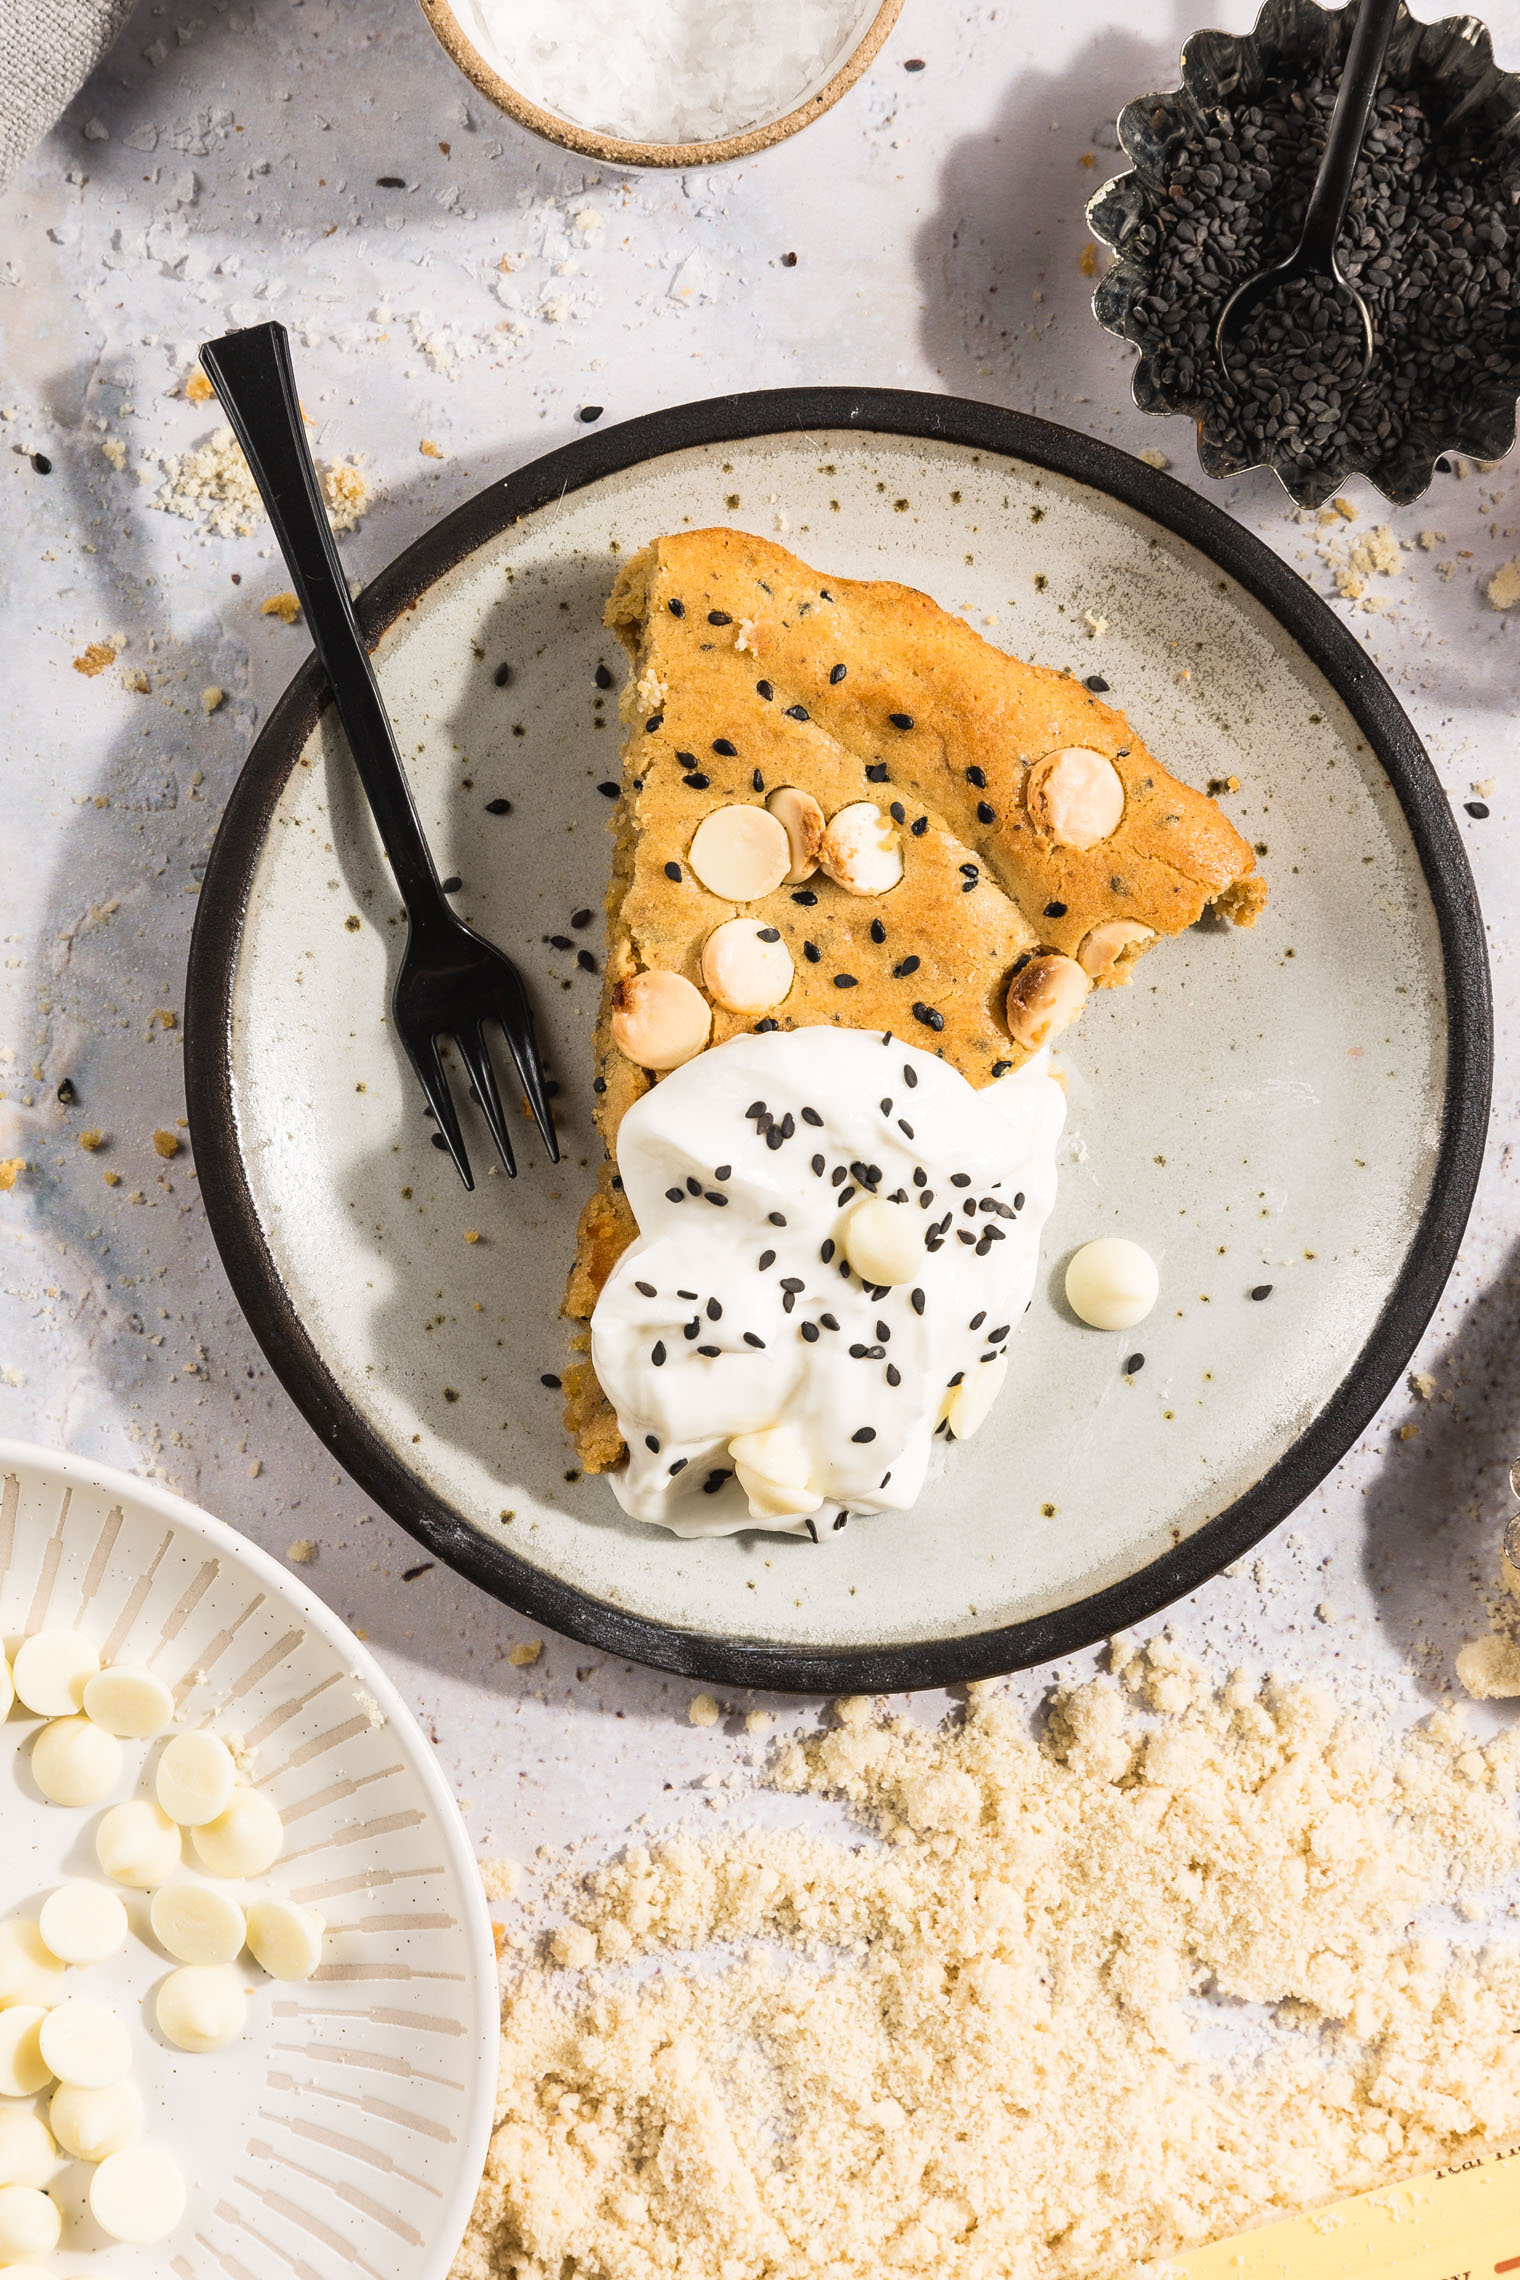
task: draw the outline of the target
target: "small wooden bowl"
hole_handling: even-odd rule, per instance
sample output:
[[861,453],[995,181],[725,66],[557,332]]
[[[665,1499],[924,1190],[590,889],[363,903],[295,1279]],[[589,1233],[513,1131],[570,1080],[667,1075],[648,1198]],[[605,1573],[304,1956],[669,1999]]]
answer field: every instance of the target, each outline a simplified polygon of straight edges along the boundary
[[449,0],[419,0],[426,19],[448,55],[485,98],[539,136],[599,161],[631,167],[686,168],[706,166],[748,157],[791,136],[836,104],[877,54],[899,16],[904,0],[883,0],[850,53],[822,88],[780,117],[715,140],[681,144],[643,143],[586,129],[530,100],[488,64],[462,28]]

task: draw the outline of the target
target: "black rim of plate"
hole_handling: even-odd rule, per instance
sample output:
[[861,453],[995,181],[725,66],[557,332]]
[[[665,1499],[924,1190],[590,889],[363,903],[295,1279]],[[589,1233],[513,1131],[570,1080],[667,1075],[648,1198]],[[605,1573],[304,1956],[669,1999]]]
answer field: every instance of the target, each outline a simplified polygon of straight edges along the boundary
[[231,1069],[232,992],[250,883],[281,792],[318,718],[324,683],[309,657],[268,717],[228,801],[208,863],[191,945],[186,1001],[185,1059],[189,1121],[209,1223],[235,1293],[269,1362],[307,1421],[365,1491],[434,1555],[530,1618],[608,1653],[720,1684],[818,1694],[924,1689],[1037,1665],[1088,1646],[1185,1596],[1261,1540],[1323,1481],[1391,1391],[1435,1308],[1458,1252],[1482,1164],[1492,1069],[1491,999],[1482,920],[1462,842],[1435,771],[1387,682],[1333,612],[1278,556],[1209,501],[1110,445],[1026,414],[954,397],[865,388],[818,387],[755,392],[691,403],[590,434],[491,485],[406,550],[364,590],[356,609],[371,643],[448,571],[511,525],[562,496],[658,456],[784,433],[843,430],[938,442],[1027,463],[1108,495],[1190,543],[1261,603],[1340,695],[1394,788],[1418,854],[1438,923],[1445,968],[1448,1050],[1441,1142],[1429,1197],[1394,1287],[1353,1366],[1305,1431],[1259,1481],[1185,1540],[1130,1576],[1041,1616],[974,1633],[834,1652],[688,1630],[621,1609],[550,1576],[481,1531],[409,1472],[337,1386],[284,1291],[257,1216],[238,1147]]

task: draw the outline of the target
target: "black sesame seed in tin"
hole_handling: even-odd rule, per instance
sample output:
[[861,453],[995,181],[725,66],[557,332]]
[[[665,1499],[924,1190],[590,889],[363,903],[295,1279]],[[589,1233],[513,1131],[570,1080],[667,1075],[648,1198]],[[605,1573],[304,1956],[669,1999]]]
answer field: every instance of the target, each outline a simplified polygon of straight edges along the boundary
[[737,747],[730,738],[723,737],[713,739],[712,750],[721,756],[730,757],[737,756]]
[[1251,1299],[1258,1302],[1263,1301],[1271,1295],[1274,1286],[1270,1284],[1263,1284],[1252,1288],[1250,1295]]
[[594,954],[583,948],[577,952],[577,964],[580,970],[590,973],[598,972],[598,965]]
[[[460,891],[463,883],[461,877],[455,873],[441,881],[441,891],[445,893],[456,893]],[[613,787],[614,797],[616,794],[616,787]]]
[[578,930],[582,929],[591,922],[593,914],[588,906],[573,913],[570,922],[572,928]]
[[725,626],[733,622],[731,614],[721,610],[710,610],[706,621],[712,626]]
[[561,951],[569,951],[573,946],[570,937],[561,935],[551,935],[544,938],[547,945]]
[[498,687],[506,687],[512,679],[512,669],[510,663],[503,663],[496,668],[493,674],[494,685]]
[[910,731],[914,725],[914,716],[905,712],[894,712],[888,715],[891,724],[900,731],[905,732]]
[[904,958],[892,968],[893,978],[905,978],[919,970],[921,959],[915,954]]
[[617,783],[609,780],[598,783],[596,789],[601,796],[615,800],[619,795],[620,788]]

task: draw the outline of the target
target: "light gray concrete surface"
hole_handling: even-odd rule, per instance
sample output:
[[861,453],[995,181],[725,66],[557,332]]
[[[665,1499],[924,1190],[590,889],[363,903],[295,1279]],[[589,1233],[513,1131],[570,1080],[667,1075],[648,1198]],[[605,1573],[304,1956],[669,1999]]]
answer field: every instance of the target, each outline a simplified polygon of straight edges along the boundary
[[[1185,423],[1148,421],[1128,403],[1128,353],[1091,322],[1083,204],[1116,163],[1111,119],[1125,98],[1171,82],[1187,9],[912,0],[878,62],[836,112],[752,164],[683,178],[598,171],[497,118],[453,71],[411,0],[146,0],[109,60],[0,206],[0,596],[4,723],[0,1154],[27,1164],[0,1204],[0,1431],[85,1451],[169,1481],[282,1556],[301,1538],[318,1547],[304,1574],[379,1653],[437,1741],[483,1852],[606,1841],[750,1753],[733,1734],[687,1723],[691,1687],[550,1638],[535,1664],[508,1661],[530,1627],[422,1554],[337,1471],[274,1380],[241,1320],[210,1242],[184,1131],[178,1019],[195,894],[221,806],[252,737],[307,645],[260,604],[286,584],[265,530],[224,538],[155,507],[166,464],[212,434],[216,413],[183,394],[199,340],[277,313],[292,331],[318,456],[362,459],[374,499],[343,551],[361,579],[488,480],[575,435],[581,406],[608,420],[757,384],[861,381],[957,392],[1035,411],[1169,461],[1202,489]],[[1404,1390],[1288,1528],[1173,1617],[1212,1661],[1310,1669],[1428,1702],[1449,1685],[1454,1646],[1483,1627],[1520,1425],[1515,1128],[1515,671],[1520,622],[1486,600],[1486,582],[1520,547],[1516,473],[1442,476],[1424,503],[1390,516],[1356,483],[1357,521],[1301,519],[1265,476],[1216,492],[1337,606],[1392,680],[1431,749],[1470,851],[1489,923],[1501,1036],[1494,1130],[1480,1201],[1456,1276],[1417,1358],[1430,1397]],[[1385,520],[1401,543],[1393,573],[1366,572],[1360,598],[1335,595],[1356,541]],[[1492,13],[1501,62],[1520,66],[1520,0]],[[121,635],[120,653],[92,677],[71,662]]]

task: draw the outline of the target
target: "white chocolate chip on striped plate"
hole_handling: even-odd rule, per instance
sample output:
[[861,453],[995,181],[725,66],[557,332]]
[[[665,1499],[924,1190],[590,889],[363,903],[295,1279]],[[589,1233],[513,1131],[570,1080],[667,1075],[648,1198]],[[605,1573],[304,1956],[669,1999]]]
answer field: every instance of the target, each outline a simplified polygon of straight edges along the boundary
[[146,1670],[121,1664],[102,1671],[90,1679],[84,1691],[83,1706],[87,1715],[111,1734],[130,1739],[148,1739],[169,1728],[174,1718],[174,1696],[164,1681]]
[[147,1890],[165,1881],[182,1861],[182,1840],[180,1828],[155,1802],[136,1797],[110,1808],[103,1816],[96,1833],[96,1856],[106,1875],[133,1888]]
[[[1124,953],[1154,939],[1154,930],[1138,921],[1115,919],[1099,924],[1085,936],[1078,950],[1078,961],[1089,976],[1096,979],[1112,974],[1122,965],[1126,967],[1133,961],[1125,959]],[[1129,980],[1126,971],[1122,979]]]
[[109,2155],[95,2171],[89,2187],[89,2207],[96,2222],[110,2237],[128,2243],[145,2244],[165,2238],[180,2222],[188,2199],[183,2175],[171,2158],[154,2146],[134,2146]]
[[191,1840],[203,1866],[215,1876],[249,1878],[263,1875],[278,1856],[285,1840],[282,1820],[271,1800],[258,1790],[240,1785],[234,1792],[226,1810],[213,1821],[195,1827]]
[[1125,803],[1124,785],[1111,759],[1089,748],[1070,747],[1045,756],[1031,769],[1025,788],[1025,803],[1032,821],[1055,844],[1084,852],[1111,835],[1122,819]]
[[82,1966],[101,1961],[123,1947],[130,1929],[126,1910],[118,1895],[99,1883],[81,1880],[58,1887],[43,1903],[38,1918],[38,1930],[49,1951],[64,1963]]
[[38,1788],[51,1803],[78,1808],[100,1803],[118,1783],[122,1768],[121,1742],[82,1715],[54,1718],[36,1734],[31,1753],[31,1773]]
[[791,859],[784,884],[800,885],[816,871],[825,827],[823,811],[813,794],[796,787],[787,786],[771,791],[766,800],[767,808],[782,824],[787,834]]
[[1039,1049],[1070,1025],[1080,1011],[1092,984],[1077,962],[1059,953],[1042,953],[1029,959],[1010,982],[1006,1002],[1007,1027],[1015,1042],[1032,1052]]
[[132,2143],[142,2132],[145,2117],[142,2096],[129,2077],[103,2089],[88,2089],[72,2085],[60,2085],[53,2095],[48,2116],[58,2144],[74,2159],[97,2163]]
[[14,1689],[25,1708],[47,1717],[65,1716],[81,1710],[86,1683],[100,1670],[97,1650],[80,1633],[60,1630],[36,1634],[26,1639],[17,1651],[12,1669]]
[[704,818],[691,840],[688,859],[695,875],[707,890],[725,901],[744,902],[760,899],[774,891],[786,877],[792,862],[790,839],[784,824],[764,806],[736,803],[717,809]]
[[629,1060],[656,1073],[671,1070],[696,1056],[707,1045],[711,1024],[710,1007],[694,984],[679,974],[652,968],[615,985],[610,1025],[613,1041]]
[[722,923],[708,937],[702,953],[702,978],[711,997],[723,1009],[738,1013],[761,1013],[782,1002],[789,993],[794,976],[793,960],[777,929],[749,919],[735,918]]
[[193,1827],[209,1822],[225,1811],[236,1782],[236,1766],[229,1750],[219,1737],[203,1730],[177,1734],[164,1746],[155,1775],[155,1790],[160,1807],[181,1827]]
[[827,875],[848,892],[866,896],[880,895],[898,884],[903,872],[901,849],[896,829],[875,802],[855,802],[838,811],[826,826],[818,861]]

